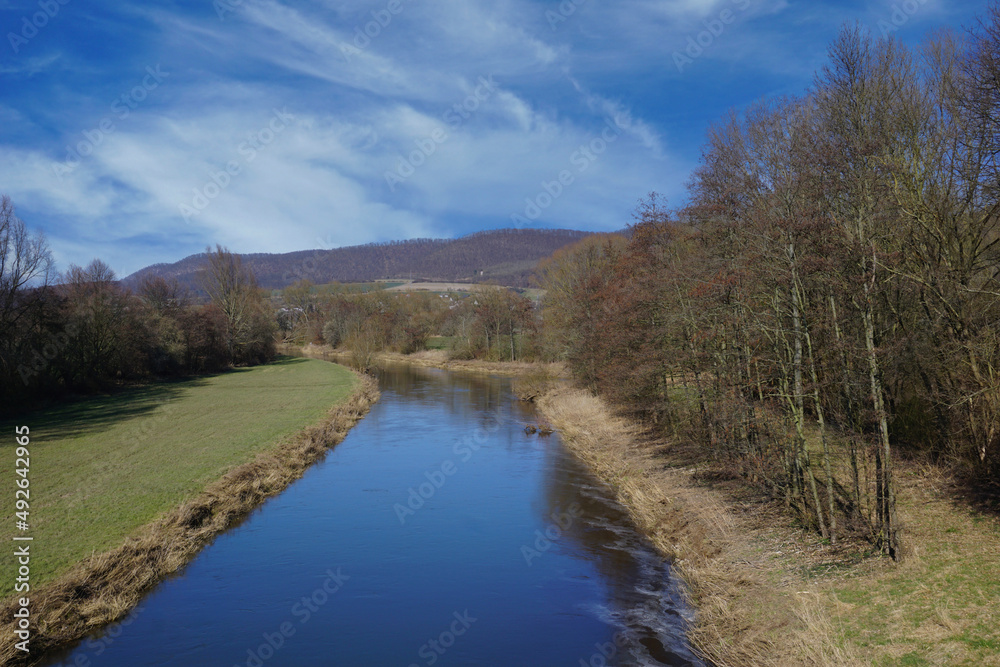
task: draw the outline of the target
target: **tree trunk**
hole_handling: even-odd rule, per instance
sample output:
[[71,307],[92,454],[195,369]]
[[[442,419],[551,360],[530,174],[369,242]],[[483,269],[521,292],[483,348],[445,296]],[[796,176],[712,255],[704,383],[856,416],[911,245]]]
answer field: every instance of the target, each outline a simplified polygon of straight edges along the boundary
[[[850,368],[846,352],[842,346],[842,337],[837,310],[835,296],[831,293],[829,298],[836,342],[841,354],[841,366],[845,396],[847,404],[848,419],[855,420],[854,393],[850,378]],[[862,509],[862,503],[860,487],[860,480],[857,451],[857,439],[852,432],[849,441],[849,453],[852,475],[855,514],[860,518]]]
[[804,394],[802,365],[803,361],[803,342],[804,334],[801,319],[801,308],[795,260],[795,247],[793,242],[788,245],[788,255],[791,265],[791,281],[790,292],[793,335],[793,388],[794,394],[793,409],[798,441],[802,454],[802,463],[809,483],[819,529],[824,538],[829,537],[824,519],[823,510],[813,472],[804,431]]
[[837,527],[835,505],[834,483],[831,466],[828,440],[825,425],[825,417],[819,390],[819,383],[811,335],[807,325],[805,331],[805,338],[807,345],[812,385],[812,393],[822,445],[824,470],[827,488],[827,513],[830,539],[832,545],[837,543]]
[[895,497],[892,472],[892,464],[887,415],[874,337],[873,296],[872,292],[877,270],[872,256],[871,279],[865,282],[865,304],[863,310],[863,322],[868,365],[868,371],[874,411],[878,426],[878,441],[875,448],[876,480],[876,510],[879,546],[894,560],[901,560],[895,508]]

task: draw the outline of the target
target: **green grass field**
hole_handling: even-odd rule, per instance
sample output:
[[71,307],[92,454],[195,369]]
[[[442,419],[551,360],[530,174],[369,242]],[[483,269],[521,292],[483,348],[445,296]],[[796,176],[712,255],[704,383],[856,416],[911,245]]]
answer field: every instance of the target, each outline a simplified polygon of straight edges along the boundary
[[[32,586],[46,582],[83,557],[116,546],[130,532],[191,497],[229,469],[322,418],[331,407],[350,393],[356,381],[346,368],[318,360],[281,358],[274,364],[190,380],[154,384],[36,412],[15,421],[0,422],[8,491],[2,495],[7,535],[15,532],[13,467],[15,463],[15,425],[26,425],[31,429],[30,498],[31,572]],[[13,593],[13,559],[5,558],[1,597]]]
[[426,346],[428,350],[447,350],[451,349],[455,341],[455,337],[445,336],[430,336],[427,341]]
[[328,291],[364,292],[365,293],[373,291],[384,290],[399,286],[406,283],[403,281],[387,281],[383,282],[338,283],[332,283],[314,286],[312,293],[318,293]]
[[901,564],[867,573],[862,571],[833,578],[826,586],[834,595],[826,600],[844,643],[858,647],[863,657],[875,665],[887,667],[953,665],[976,667],[1000,664],[1000,557],[1000,527],[995,516],[982,514],[951,499],[945,490],[950,482],[929,468],[923,471],[913,466],[898,471],[898,509],[911,552]]

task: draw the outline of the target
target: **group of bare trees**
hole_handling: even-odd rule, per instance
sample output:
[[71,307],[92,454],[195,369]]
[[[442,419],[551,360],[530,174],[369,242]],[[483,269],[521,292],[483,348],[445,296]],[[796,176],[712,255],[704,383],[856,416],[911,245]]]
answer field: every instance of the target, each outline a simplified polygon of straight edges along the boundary
[[0,403],[4,412],[29,407],[40,399],[51,399],[67,393],[85,393],[154,377],[219,370],[231,364],[260,363],[274,355],[274,319],[251,274],[244,269],[238,257],[220,248],[207,256],[203,282],[212,299],[208,304],[196,305],[185,290],[160,278],[148,278],[134,292],[122,286],[109,266],[97,259],[85,267],[71,266],[60,276],[53,275],[51,257],[43,235],[30,233],[7,197],[0,198]]
[[533,336],[536,329],[536,312],[530,299],[510,289],[496,286],[479,286],[465,299],[458,304],[446,323],[455,327],[451,332],[456,337],[455,353],[459,356],[497,361],[516,361],[535,356]]
[[238,364],[252,364],[263,363],[273,358],[275,352],[274,341],[276,327],[273,310],[264,298],[253,272],[246,267],[241,257],[218,245],[215,250],[206,252],[207,260],[200,282],[214,305],[222,311],[226,328],[225,339],[228,361]]
[[425,349],[430,335],[440,335],[451,339],[450,353],[455,357],[497,360],[521,360],[537,355],[535,339],[537,313],[531,300],[511,288],[489,285],[470,286],[470,292],[445,294],[425,292],[367,291],[336,285],[317,287],[306,281],[301,281],[283,290],[284,307],[279,311],[278,322],[286,342],[298,344],[322,341],[332,346],[348,349],[359,359],[371,361],[376,352],[386,351],[410,353]]
[[995,5],[986,20],[966,36],[940,32],[915,53],[894,40],[876,39],[858,26],[842,29],[810,93],[800,98],[761,101],[715,125],[691,186],[691,206],[668,213],[654,197],[641,205],[630,241],[585,242],[546,267],[544,279],[550,295],[545,318],[580,378],[655,423],[690,428],[711,457],[781,496],[831,541],[846,527],[866,527],[874,542],[892,557],[900,556],[900,527],[896,518],[893,461],[900,447],[924,450],[958,463],[980,479],[997,481],[1000,476],[1000,137],[1000,11]]
[[403,294],[376,289],[368,291],[356,287],[337,284],[317,286],[304,279],[284,289],[282,295],[283,304],[278,313],[278,323],[282,341],[287,344],[299,345],[324,342],[335,348],[348,348],[367,360],[371,360],[375,352],[388,351],[408,353],[423,349],[445,306],[439,302],[438,296],[427,293]]

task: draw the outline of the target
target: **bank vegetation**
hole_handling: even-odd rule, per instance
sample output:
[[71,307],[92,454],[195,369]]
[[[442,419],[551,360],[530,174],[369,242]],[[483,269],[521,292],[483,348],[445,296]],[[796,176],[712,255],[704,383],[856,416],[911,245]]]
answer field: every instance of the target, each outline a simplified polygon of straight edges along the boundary
[[[79,639],[121,618],[132,609],[153,586],[182,567],[221,532],[235,525],[268,498],[279,493],[345,437],[350,428],[366,414],[379,395],[376,380],[367,376],[359,376],[349,396],[330,410],[321,421],[260,452],[250,460],[234,467],[194,496],[131,533],[120,546],[82,559],[54,579],[32,588],[30,595],[34,633],[30,640],[31,654],[16,651],[13,623],[0,628],[0,661],[4,664],[29,664],[41,653]],[[14,598],[8,598],[0,609],[3,615],[10,617],[19,606]]]
[[806,525],[831,542],[860,534],[893,560],[907,554],[905,531],[896,511],[896,461],[917,455],[958,469],[984,502],[995,508],[1000,477],[1000,193],[1000,63],[1000,11],[994,6],[986,20],[968,35],[937,33],[915,53],[892,39],[878,38],[855,26],[842,29],[808,96],[761,101],[716,123],[691,184],[691,205],[670,211],[655,194],[641,204],[627,239],[586,240],[554,257],[544,271],[545,321],[578,381],[636,419],[690,443],[721,477],[739,478],[768,497],[779,498]]

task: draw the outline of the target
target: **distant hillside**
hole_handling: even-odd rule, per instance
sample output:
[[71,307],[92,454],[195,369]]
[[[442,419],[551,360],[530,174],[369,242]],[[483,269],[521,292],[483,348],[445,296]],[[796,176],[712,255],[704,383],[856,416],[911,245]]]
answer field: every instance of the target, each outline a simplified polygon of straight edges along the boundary
[[[532,273],[539,261],[561,248],[585,237],[591,233],[568,230],[524,229],[501,229],[481,232],[456,239],[421,239],[346,247],[327,250],[311,250],[280,254],[247,254],[242,257],[254,271],[262,287],[273,289],[282,288],[304,278],[318,284],[334,282],[364,282],[387,278],[408,278],[433,281],[493,281],[510,286],[527,287]],[[148,275],[174,279],[193,290],[198,288],[198,273],[205,260],[200,253],[171,264],[156,264],[140,270],[126,278],[123,282],[133,286]]]

